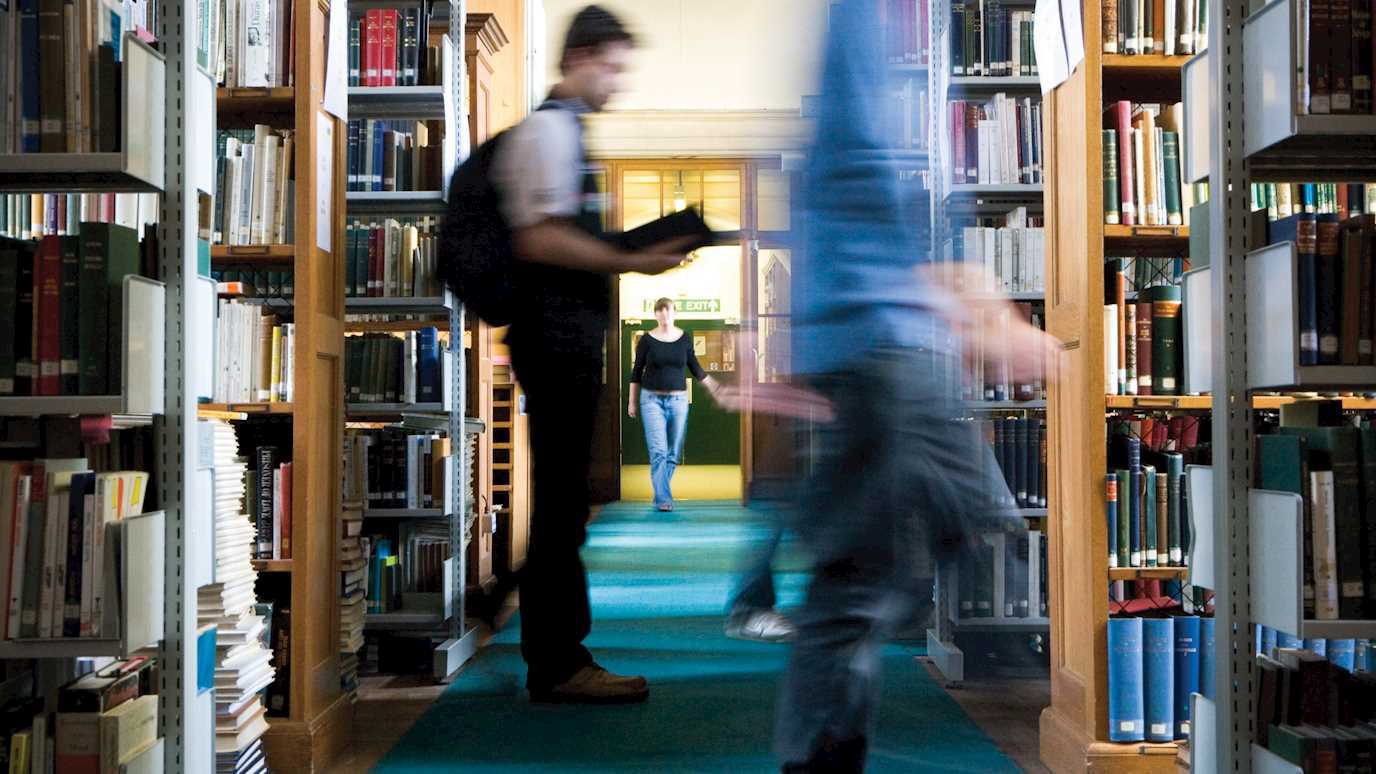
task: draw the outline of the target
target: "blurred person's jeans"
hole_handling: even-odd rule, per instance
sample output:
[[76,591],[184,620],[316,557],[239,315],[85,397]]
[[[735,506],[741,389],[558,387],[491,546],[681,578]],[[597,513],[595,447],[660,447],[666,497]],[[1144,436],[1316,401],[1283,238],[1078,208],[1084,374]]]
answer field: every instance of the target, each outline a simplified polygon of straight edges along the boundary
[[651,482],[656,506],[672,505],[671,482],[677,467],[681,461],[687,426],[689,403],[686,391],[678,391],[666,393],[641,390],[639,401],[639,411],[644,430],[650,462]]
[[761,517],[761,525],[769,530],[763,541],[750,537],[746,539],[746,554],[728,610],[729,615],[733,618],[744,618],[757,611],[773,609],[777,602],[773,574],[772,564],[782,539],[785,518],[780,508],[767,508]]
[[921,593],[931,593],[924,562],[912,560],[930,550],[957,550],[974,538],[962,526],[997,483],[988,474],[989,452],[974,423],[955,421],[959,407],[938,376],[946,368],[930,352],[897,349],[872,351],[860,357],[849,370],[813,378],[810,385],[834,403],[835,421],[818,427],[814,462],[797,517],[797,532],[816,564],[803,609],[793,617],[798,630],[782,692],[776,731],[776,747],[784,764],[803,764],[799,771],[862,771],[880,694],[881,649],[909,617]]

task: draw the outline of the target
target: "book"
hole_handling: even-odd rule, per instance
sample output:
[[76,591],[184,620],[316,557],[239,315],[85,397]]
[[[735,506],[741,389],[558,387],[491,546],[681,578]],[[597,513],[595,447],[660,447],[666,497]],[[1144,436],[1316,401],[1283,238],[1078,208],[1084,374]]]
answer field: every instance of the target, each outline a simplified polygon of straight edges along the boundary
[[1142,362],[1149,362],[1150,394],[1167,395],[1181,394],[1179,378],[1182,370],[1181,329],[1181,288],[1176,285],[1159,285],[1146,290],[1150,305],[1150,360],[1141,357],[1143,337],[1139,335],[1139,394],[1142,388]]
[[[1278,433],[1303,436],[1311,458],[1311,473],[1316,468],[1325,485],[1324,492],[1315,492],[1315,571],[1319,573],[1319,549],[1322,544],[1324,559],[1332,558],[1336,563],[1338,590],[1338,615],[1342,618],[1360,618],[1365,605],[1366,593],[1364,576],[1363,521],[1363,491],[1361,473],[1361,444],[1360,431],[1350,427],[1313,427],[1285,426],[1284,419]],[[1323,536],[1324,542],[1320,543],[1320,526],[1326,534],[1330,524],[1334,532]],[[1322,500],[1325,510],[1321,514],[1317,507]],[[1332,522],[1327,515],[1327,508],[1332,508]]]
[[1215,700],[1216,663],[1215,648],[1216,643],[1215,639],[1216,635],[1215,619],[1211,617],[1202,617],[1200,621],[1199,652],[1199,691],[1208,699]]
[[1144,621],[1140,618],[1115,618],[1108,619],[1107,639],[1108,647],[1109,740],[1116,742],[1141,741],[1146,737],[1146,716],[1144,686]]
[[154,743],[158,734],[158,705],[159,699],[157,695],[145,695],[131,700],[100,714],[98,724],[100,751],[100,771],[116,771]]
[[1191,734],[1191,695],[1200,691],[1201,644],[1201,619],[1197,616],[1176,616],[1171,618],[1174,634],[1174,683],[1173,692],[1174,700],[1175,738],[1188,738]]
[[1147,618],[1142,620],[1144,708],[1147,741],[1168,742],[1174,739],[1175,728],[1173,703],[1171,699],[1174,683],[1174,626],[1171,618]]

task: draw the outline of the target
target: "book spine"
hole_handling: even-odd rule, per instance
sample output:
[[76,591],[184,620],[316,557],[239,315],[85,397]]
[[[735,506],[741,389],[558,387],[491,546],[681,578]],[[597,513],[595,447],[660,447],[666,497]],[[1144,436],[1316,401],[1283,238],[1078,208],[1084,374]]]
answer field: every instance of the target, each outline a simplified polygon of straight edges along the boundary
[[1145,698],[1146,740],[1154,742],[1169,742],[1173,740],[1175,731],[1174,708],[1171,696],[1174,685],[1174,627],[1170,618],[1143,619],[1143,681]]
[[1371,114],[1373,110],[1373,62],[1373,50],[1372,19],[1373,7],[1368,0],[1350,0],[1351,8],[1351,68],[1352,112],[1364,115]]
[[1353,6],[1370,0],[1330,0],[1329,46],[1330,108],[1332,113],[1351,113],[1353,109],[1353,96],[1352,77],[1354,69],[1353,44]]
[[1114,54],[1118,53],[1118,6],[1119,0],[1101,0],[1101,17],[1103,53]]
[[1181,367],[1181,303],[1179,286],[1160,286],[1151,289],[1151,379],[1153,394],[1162,395],[1178,395],[1180,391],[1178,379]]
[[1151,301],[1151,289],[1139,288],[1138,300],[1135,305],[1136,335],[1136,359],[1137,395],[1156,395],[1156,386],[1153,371],[1153,340],[1152,336],[1153,320],[1153,305]]
[[1131,479],[1129,471],[1120,469],[1112,472],[1117,481],[1116,489],[1118,496],[1117,518],[1116,531],[1117,567],[1132,567],[1132,514]]
[[1200,639],[1201,619],[1197,616],[1177,616],[1172,618],[1174,642],[1174,684],[1173,688],[1175,725],[1174,738],[1183,739],[1191,737],[1191,695],[1200,691]]
[[78,395],[80,388],[80,356],[79,347],[81,320],[81,307],[79,298],[81,273],[80,239],[76,236],[61,236],[59,240],[61,259],[60,307],[61,311],[59,375],[59,395]]
[[1216,628],[1214,617],[1200,618],[1199,655],[1199,691],[1207,698],[1214,701],[1215,695],[1216,664],[1215,649]]
[[65,577],[63,597],[58,600],[60,627],[56,633],[63,637],[79,637],[80,632],[83,569],[86,556],[85,527],[93,497],[93,474],[80,474],[73,477],[68,502]]
[[1330,41],[1332,36],[1331,23],[1332,0],[1308,0],[1309,12],[1308,60],[1307,65],[1309,95],[1308,100],[1308,112],[1314,114],[1327,114],[1332,112],[1331,101],[1331,82]]
[[363,14],[351,13],[348,21],[349,27],[349,53],[348,86],[355,87],[364,85],[362,79],[363,72],[361,68],[362,56],[361,58],[364,20]]
[[1156,479],[1155,503],[1156,523],[1156,548],[1155,553],[1157,566],[1166,566],[1170,565],[1168,544],[1169,536],[1169,478],[1167,473],[1164,469],[1157,472]]
[[63,318],[61,312],[61,296],[62,256],[60,237],[48,235],[40,241],[34,268],[34,301],[35,357],[37,372],[37,382],[34,395],[60,395],[61,338],[60,331]]
[[[1118,165],[1119,158],[1117,143],[1117,134],[1115,130],[1102,130],[1102,147],[1104,175],[1103,180],[1103,191],[1105,215],[1105,224],[1117,224],[1121,223],[1120,200],[1120,189]],[[1108,0],[1109,3],[1116,3],[1116,0]]]
[[1108,536],[1109,568],[1118,568],[1118,554],[1119,550],[1118,541],[1119,524],[1117,479],[1116,475],[1111,474],[1107,477],[1105,499]]
[[380,86],[397,86],[396,64],[397,60],[397,42],[399,15],[397,9],[383,9],[380,24]]
[[1179,144],[1179,135],[1175,132],[1163,132],[1162,140],[1163,176],[1166,223],[1170,225],[1183,225],[1183,215],[1181,198],[1181,174]]
[[1110,618],[1107,623],[1108,671],[1108,701],[1109,740],[1115,742],[1142,741],[1145,737],[1144,653],[1143,618]]
[[366,11],[365,18],[364,41],[364,86],[373,87],[382,85],[381,76],[382,59],[381,57],[382,11],[374,9]]
[[1183,455],[1176,453],[1166,454],[1166,472],[1168,489],[1167,498],[1168,520],[1167,531],[1167,563],[1172,566],[1184,566],[1184,553],[1182,536],[1183,514]]
[[255,512],[256,540],[256,558],[269,559],[272,555],[273,484],[276,460],[276,447],[265,446],[257,448],[256,482],[258,495]]
[[1312,531],[1313,535],[1313,568],[1315,591],[1315,617],[1324,620],[1333,620],[1340,617],[1337,551],[1335,540],[1334,472],[1330,470],[1315,470],[1310,472],[1313,503]]
[[1131,103],[1127,101],[1120,101],[1116,104],[1117,136],[1119,157],[1118,172],[1120,191],[1120,212],[1121,222],[1125,225],[1136,225],[1135,186],[1135,167],[1132,137],[1131,112]]
[[1157,554],[1159,541],[1157,509],[1158,501],[1158,475],[1152,466],[1144,466],[1139,494],[1142,504],[1140,509],[1143,537],[1142,541],[1143,567],[1154,567],[1158,565]]
[[1340,261],[1341,226],[1335,214],[1326,213],[1318,215],[1316,228],[1317,238],[1317,259],[1315,264],[1317,300],[1317,318],[1319,341],[1318,363],[1323,364],[1338,364],[1340,360],[1341,266]]
[[41,151],[47,153],[58,153],[67,151],[67,102],[68,86],[67,82],[65,1],[61,0],[39,0],[38,11],[39,60],[41,71],[41,80],[35,81],[35,85],[41,84],[40,94],[41,122]]

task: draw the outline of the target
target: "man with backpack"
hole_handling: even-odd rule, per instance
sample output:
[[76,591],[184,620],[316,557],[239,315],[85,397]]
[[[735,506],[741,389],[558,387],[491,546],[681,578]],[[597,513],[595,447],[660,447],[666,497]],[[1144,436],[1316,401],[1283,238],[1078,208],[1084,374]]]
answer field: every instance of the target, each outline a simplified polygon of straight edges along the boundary
[[[602,109],[620,88],[635,41],[616,16],[590,5],[573,17],[560,62],[562,80],[553,87],[546,102],[523,122],[479,148],[455,173],[450,188],[451,211],[443,239],[451,284],[468,307],[491,324],[511,324],[507,338],[517,379],[526,393],[533,467],[533,509],[528,560],[520,573],[521,649],[528,668],[527,685],[532,701],[567,703],[626,703],[646,700],[649,690],[643,677],[614,675],[598,665],[583,644],[591,625],[586,573],[580,555],[589,516],[589,469],[596,409],[604,377],[605,341],[610,323],[610,276],[625,272],[657,274],[682,264],[684,241],[665,242],[642,251],[624,251],[603,236],[600,194],[585,164],[581,115]],[[488,600],[489,612],[501,601]]]

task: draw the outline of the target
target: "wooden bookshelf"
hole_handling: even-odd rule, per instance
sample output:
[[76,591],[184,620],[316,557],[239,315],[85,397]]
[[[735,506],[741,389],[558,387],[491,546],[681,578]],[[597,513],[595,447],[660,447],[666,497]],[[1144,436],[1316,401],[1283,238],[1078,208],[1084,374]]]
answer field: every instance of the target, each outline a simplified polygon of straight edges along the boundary
[[[1106,246],[1117,240],[1146,239],[1143,231],[1105,226],[1101,136],[1104,106],[1113,100],[1172,101],[1180,100],[1180,68],[1187,57],[1113,56],[1102,54],[1100,3],[1082,4],[1085,59],[1066,81],[1044,98],[1046,194],[1047,287],[1058,289],[1047,296],[1047,328],[1063,345],[1049,372],[1059,375],[1049,386],[1048,449],[1050,511],[1059,517],[1048,521],[1051,636],[1051,705],[1041,713],[1040,750],[1042,761],[1054,772],[1102,771],[1163,774],[1174,771],[1178,744],[1109,743],[1107,621],[1110,607],[1105,581],[1140,578],[1146,569],[1109,570],[1107,557],[1108,535],[1100,480],[1108,467],[1104,440],[1106,412],[1113,408],[1143,408],[1143,401],[1161,400],[1164,409],[1207,404],[1209,397],[1106,396],[1104,373],[1104,262]],[[1151,238],[1181,240],[1188,233],[1174,229]]]
[[241,245],[237,246],[221,245],[212,245],[211,250],[212,267],[229,266],[241,267],[247,266],[277,269],[293,266],[296,248],[292,245]]
[[258,572],[279,573],[289,573],[293,572],[293,562],[289,559],[284,560],[253,560],[253,566]]
[[[216,95],[217,109],[220,114],[293,114],[297,113],[295,101],[296,91],[295,87],[218,87]],[[297,73],[301,72],[300,64],[298,64]]]
[[295,404],[280,402],[249,402],[247,403],[203,403],[198,405],[198,411],[204,415],[209,414],[230,413],[250,415],[288,415],[293,413]]
[[1171,580],[1187,578],[1190,571],[1190,567],[1130,567],[1128,568],[1108,568],[1108,577],[1110,581],[1166,580]]

